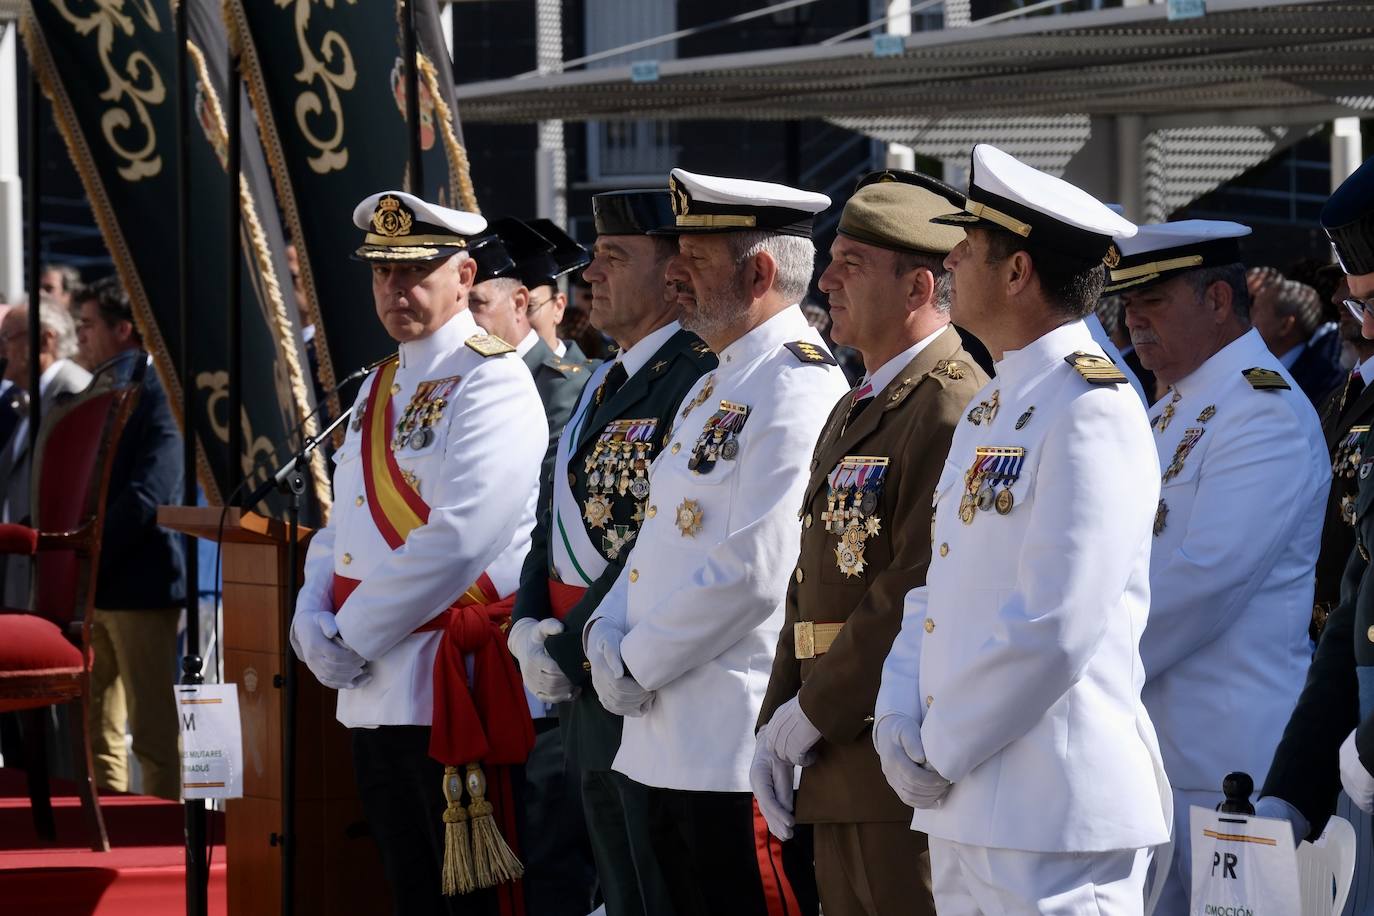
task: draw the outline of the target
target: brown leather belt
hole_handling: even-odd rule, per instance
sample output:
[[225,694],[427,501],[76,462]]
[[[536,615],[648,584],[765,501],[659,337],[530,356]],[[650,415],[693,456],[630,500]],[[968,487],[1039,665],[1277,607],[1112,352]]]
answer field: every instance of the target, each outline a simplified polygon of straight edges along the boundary
[[843,623],[819,623],[808,621],[799,621],[794,628],[794,646],[796,660],[803,660],[815,658],[829,651],[844,625]]

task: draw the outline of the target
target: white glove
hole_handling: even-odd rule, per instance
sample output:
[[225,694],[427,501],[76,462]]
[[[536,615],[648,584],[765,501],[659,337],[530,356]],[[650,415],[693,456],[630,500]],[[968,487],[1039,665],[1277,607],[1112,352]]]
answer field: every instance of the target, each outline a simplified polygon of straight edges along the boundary
[[782,841],[792,838],[794,825],[793,806],[793,766],[778,756],[773,750],[767,733],[772,726],[767,726],[757,735],[755,752],[750,769],[750,784],[758,805],[771,833]]
[[327,611],[311,611],[297,614],[293,621],[293,629],[302,659],[322,685],[335,689],[349,689],[361,686],[371,680],[371,674],[366,671],[367,662],[341,640],[334,614]]
[[613,714],[625,717],[636,717],[644,715],[653,703],[654,693],[644,689],[633,677],[626,674],[620,651],[620,644],[625,635],[624,631],[610,619],[605,617],[594,620],[587,633],[587,655],[590,663],[593,685],[604,708]]
[[913,718],[898,714],[889,714],[882,717],[875,726],[874,742],[885,778],[902,801],[914,808],[931,808],[937,806],[952,784],[926,764],[919,723]]
[[546,638],[564,632],[564,627],[560,620],[551,617],[543,620],[526,618],[516,621],[509,632],[508,643],[510,650],[517,660],[522,677],[527,688],[545,703],[560,703],[573,699],[573,685],[556,661],[550,656],[544,645]]
[[1355,743],[1357,731],[1353,730],[1341,745],[1339,755],[1341,783],[1347,794],[1359,809],[1367,813],[1374,813],[1374,779],[1361,761]]
[[1310,826],[1306,818],[1293,806],[1284,800],[1273,796],[1263,796],[1255,804],[1255,815],[1259,817],[1285,820],[1289,822],[1292,828],[1295,845],[1301,842],[1309,832]]
[[801,708],[798,697],[794,696],[776,710],[765,729],[761,731],[759,737],[768,741],[773,753],[788,763],[799,766],[808,766],[815,760],[814,747],[822,737]]

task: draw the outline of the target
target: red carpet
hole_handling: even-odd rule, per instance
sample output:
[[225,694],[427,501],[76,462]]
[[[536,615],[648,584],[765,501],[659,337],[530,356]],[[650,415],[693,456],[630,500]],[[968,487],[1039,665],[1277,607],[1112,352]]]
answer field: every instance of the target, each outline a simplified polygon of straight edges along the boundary
[[[53,803],[59,841],[50,845],[39,840],[33,829],[23,772],[0,767],[0,916],[178,916],[185,913],[185,883],[182,806],[165,801],[137,795],[103,795],[101,803],[112,848],[109,853],[91,853],[79,802],[70,783],[53,782]],[[211,916],[226,914],[223,821],[219,814],[211,814],[211,830],[217,841],[212,858],[208,908]]]

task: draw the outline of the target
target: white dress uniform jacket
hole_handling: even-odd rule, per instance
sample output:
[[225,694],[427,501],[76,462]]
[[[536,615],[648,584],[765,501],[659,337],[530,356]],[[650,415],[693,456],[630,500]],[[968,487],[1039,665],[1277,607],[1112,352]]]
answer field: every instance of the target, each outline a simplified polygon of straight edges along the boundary
[[[1310,658],[1308,628],[1331,463],[1314,408],[1253,329],[1219,351],[1162,397],[1150,412],[1163,480],[1151,564],[1151,615],[1140,646],[1147,677],[1143,698],[1157,729],[1168,776],[1174,789],[1219,792],[1225,774],[1242,769],[1261,784],[1304,681]],[[1279,373],[1290,389],[1255,390],[1242,373],[1256,367]]]
[[[429,725],[432,719],[432,672],[440,633],[413,631],[447,608],[485,571],[502,597],[515,591],[534,522],[540,464],[549,439],[543,409],[528,368],[513,352],[486,358],[464,343],[471,337],[484,334],[465,309],[427,338],[399,345],[400,360],[391,396],[394,415],[398,420],[420,383],[457,377],[458,381],[434,429],[434,440],[421,451],[403,447],[395,453],[399,467],[417,478],[420,496],[431,508],[427,523],[413,530],[404,544],[393,552],[378,530],[366,501],[360,445],[363,433],[351,427],[335,456],[334,505],[328,525],[316,533],[309,546],[297,612],[333,609],[331,590],[333,574],[362,581],[336,617],[342,640],[367,660],[372,680],[361,687],[339,692],[337,719],[346,726]],[[375,372],[361,387],[353,409],[360,415],[377,377]]]
[[[1077,351],[1103,356],[1083,322],[1073,321],[1006,355],[957,428],[934,499],[933,552],[926,585],[908,594],[900,633],[885,663],[875,717],[899,713],[919,720],[927,760],[954,785],[936,808],[915,811],[911,827],[939,838],[967,845],[1052,853],[1144,848],[1168,840],[1170,799],[1151,722],[1139,696],[1144,680],[1138,645],[1147,620],[1149,552],[1159,482],[1144,407],[1129,385],[1092,385],[1064,359]],[[975,510],[970,525],[960,521],[960,504],[978,446],[1025,448],[1024,464],[1010,489],[1015,503],[1009,512]],[[978,404],[990,402],[996,393],[999,409],[976,425]]]
[[[794,304],[718,353],[720,367],[697,382],[685,398],[669,443],[651,468],[649,508],[624,570],[595,615],[620,620],[627,631],[620,650],[628,671],[657,698],[644,717],[626,718],[614,769],[645,785],[684,790],[750,792],[748,773],[754,749],[754,726],[767,686],[784,613],[787,577],[793,575],[801,537],[798,515],[812,451],[830,410],[848,386],[840,369],[825,362],[805,362],[784,344],[803,341],[825,352],[822,340]],[[705,474],[687,468],[697,437],[724,400],[750,408],[738,437],[739,452],[733,460],[722,458]],[[679,526],[679,512],[700,511],[699,529],[688,535]]]

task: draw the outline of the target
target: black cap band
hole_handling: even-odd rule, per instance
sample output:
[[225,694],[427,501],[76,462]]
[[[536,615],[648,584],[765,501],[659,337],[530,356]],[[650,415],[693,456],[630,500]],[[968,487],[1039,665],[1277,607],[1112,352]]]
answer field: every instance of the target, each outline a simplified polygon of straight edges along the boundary
[[592,208],[597,235],[626,235],[677,234],[669,192],[665,189],[635,189],[602,193],[592,196]]

